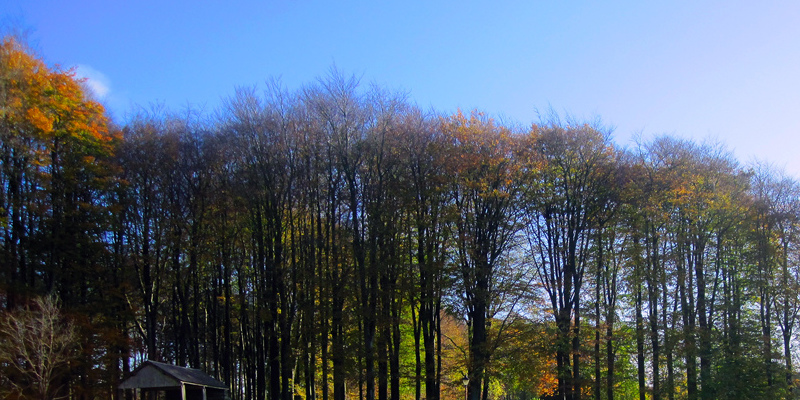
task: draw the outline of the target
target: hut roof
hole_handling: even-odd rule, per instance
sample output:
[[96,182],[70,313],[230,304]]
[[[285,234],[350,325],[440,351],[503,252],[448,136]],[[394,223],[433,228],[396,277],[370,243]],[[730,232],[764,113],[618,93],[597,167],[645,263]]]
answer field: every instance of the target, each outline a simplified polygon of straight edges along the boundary
[[188,384],[216,388],[227,389],[227,386],[222,382],[197,369],[177,366],[148,360],[139,365],[133,372],[131,377],[122,382],[119,387],[121,389],[178,387],[182,384]]

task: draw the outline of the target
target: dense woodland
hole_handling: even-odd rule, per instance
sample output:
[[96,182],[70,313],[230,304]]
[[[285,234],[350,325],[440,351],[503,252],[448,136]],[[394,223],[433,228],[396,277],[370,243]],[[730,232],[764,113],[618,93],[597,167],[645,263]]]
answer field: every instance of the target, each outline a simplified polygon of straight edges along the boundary
[[[530,126],[501,122],[477,112],[446,115],[421,110],[403,96],[335,71],[293,92],[273,81],[264,91],[240,87],[214,112],[144,110],[116,126],[70,72],[47,66],[17,41],[5,38],[0,49],[0,305],[5,319],[42,308],[42,296],[57,298],[61,321],[76,330],[71,355],[53,369],[51,398],[61,395],[74,399],[119,398],[115,387],[143,360],[152,359],[201,369],[230,384],[232,399],[307,400],[415,400],[642,399],[787,399],[792,391],[800,291],[799,239],[800,187],[794,179],[765,164],[742,165],[722,146],[663,136],[625,148],[616,145],[606,127],[549,114]],[[0,384],[8,398],[35,398],[37,378],[20,354],[0,355]],[[10,393],[10,381],[31,386]]]

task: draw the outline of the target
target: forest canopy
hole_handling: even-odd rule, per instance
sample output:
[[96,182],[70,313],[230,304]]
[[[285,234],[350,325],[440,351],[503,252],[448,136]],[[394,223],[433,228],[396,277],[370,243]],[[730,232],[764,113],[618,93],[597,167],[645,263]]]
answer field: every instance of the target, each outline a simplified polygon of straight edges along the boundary
[[[44,382],[19,351],[0,345],[0,383],[15,382],[0,389],[8,398],[65,397],[76,399],[121,398],[115,387],[146,359],[202,369],[230,385],[232,399],[309,400],[425,400],[615,399],[788,399],[795,388],[796,321],[800,310],[800,249],[798,243],[800,188],[796,180],[765,163],[742,165],[723,146],[663,136],[623,149],[603,125],[552,115],[527,127],[504,123],[477,111],[446,114],[423,111],[404,96],[335,71],[293,92],[272,80],[265,89],[239,88],[213,113],[143,110],[117,126],[70,71],[48,66],[15,39],[6,37],[0,51],[0,328],[45,308],[68,330],[70,346]],[[9,344],[15,330],[0,329]]]

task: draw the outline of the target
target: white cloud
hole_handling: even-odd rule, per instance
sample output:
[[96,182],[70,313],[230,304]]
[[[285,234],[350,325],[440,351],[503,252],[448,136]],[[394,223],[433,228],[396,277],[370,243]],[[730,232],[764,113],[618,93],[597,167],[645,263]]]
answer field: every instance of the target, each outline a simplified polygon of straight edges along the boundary
[[85,83],[92,91],[98,99],[104,99],[107,97],[111,90],[110,80],[102,73],[87,65],[81,65],[83,64],[75,66],[75,74],[76,78],[84,78],[86,79]]

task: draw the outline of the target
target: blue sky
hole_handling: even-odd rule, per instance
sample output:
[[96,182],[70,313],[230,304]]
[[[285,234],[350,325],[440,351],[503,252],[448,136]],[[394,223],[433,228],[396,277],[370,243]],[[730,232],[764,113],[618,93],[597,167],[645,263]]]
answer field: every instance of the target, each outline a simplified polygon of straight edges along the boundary
[[339,70],[390,89],[405,91],[419,106],[445,112],[473,108],[526,125],[537,120],[537,110],[553,109],[583,119],[601,118],[605,124],[614,126],[616,143],[626,146],[637,131],[646,139],[664,133],[701,141],[709,138],[726,143],[743,164],[756,159],[768,160],[800,178],[800,39],[800,1],[700,1],[643,2],[639,1],[327,1],[284,0],[240,1],[110,1],[0,0],[3,25],[27,29],[30,41],[47,62],[76,67],[93,81],[101,98],[120,122],[135,107],[159,102],[176,111],[191,105],[211,111],[238,86],[262,85],[270,78],[279,77],[289,89],[296,89],[327,73],[334,63]]

